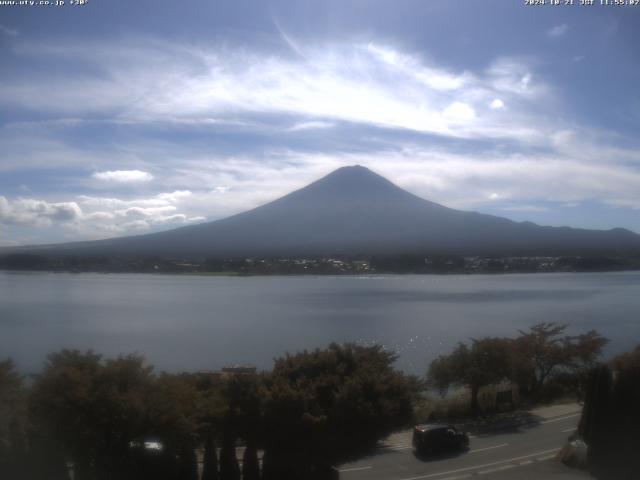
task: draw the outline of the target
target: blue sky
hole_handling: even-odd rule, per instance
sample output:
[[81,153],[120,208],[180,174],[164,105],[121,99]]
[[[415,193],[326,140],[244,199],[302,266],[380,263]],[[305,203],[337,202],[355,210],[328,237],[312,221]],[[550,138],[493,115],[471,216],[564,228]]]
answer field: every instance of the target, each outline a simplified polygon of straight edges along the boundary
[[596,228],[625,227],[640,233],[640,6],[594,6],[526,6],[521,1],[305,1],[200,1],[180,2],[89,0],[85,6],[0,6],[0,245],[43,243],[144,233],[219,218],[259,205],[306,184],[342,165],[364,164],[412,192],[445,205],[544,224]]

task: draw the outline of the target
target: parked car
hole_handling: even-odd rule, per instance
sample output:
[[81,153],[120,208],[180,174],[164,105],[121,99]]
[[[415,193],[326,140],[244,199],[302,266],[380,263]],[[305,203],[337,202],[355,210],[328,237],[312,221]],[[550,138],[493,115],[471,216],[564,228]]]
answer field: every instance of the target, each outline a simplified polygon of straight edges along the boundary
[[466,449],[469,444],[469,438],[467,434],[450,425],[436,424],[421,424],[414,427],[412,443],[417,452],[422,453],[427,453],[440,451],[461,450]]

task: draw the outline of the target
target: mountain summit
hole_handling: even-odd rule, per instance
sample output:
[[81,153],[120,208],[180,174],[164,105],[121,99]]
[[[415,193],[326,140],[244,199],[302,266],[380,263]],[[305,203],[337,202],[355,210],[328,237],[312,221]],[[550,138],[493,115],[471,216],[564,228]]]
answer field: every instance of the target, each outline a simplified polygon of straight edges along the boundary
[[293,194],[300,194],[337,195],[341,197],[356,198],[373,198],[382,195],[402,195],[406,196],[407,192],[401,189],[385,178],[360,165],[342,167],[334,171]]
[[33,247],[28,250],[62,254],[72,251],[74,255],[162,255],[178,257],[287,256],[312,255],[441,254],[478,255],[567,255],[640,252],[640,236],[623,228],[604,231],[554,227],[542,227],[529,222],[519,223],[500,217],[451,209],[416,196],[398,187],[388,180],[364,167],[358,165],[340,168],[303,188],[262,206],[221,220],[176,229],[159,233],[105,240],[44,247]]

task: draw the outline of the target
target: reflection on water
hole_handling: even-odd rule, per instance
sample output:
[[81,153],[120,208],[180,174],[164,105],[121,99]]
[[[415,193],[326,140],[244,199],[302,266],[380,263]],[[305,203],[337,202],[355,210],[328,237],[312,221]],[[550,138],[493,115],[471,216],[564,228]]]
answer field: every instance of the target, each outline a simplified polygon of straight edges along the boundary
[[[504,289],[461,291],[431,291],[419,290],[393,291],[381,289],[372,289],[360,291],[340,291],[333,294],[333,298],[343,297],[342,301],[348,301],[360,297],[364,297],[366,302],[370,303],[403,302],[492,302],[557,300],[586,299],[597,294],[597,290],[586,289],[582,290],[563,289],[555,290],[530,290],[524,289],[516,290],[509,288]],[[320,294],[315,297],[308,295],[301,299],[303,301],[316,300],[318,307],[329,306],[324,295]]]
[[0,357],[12,356],[24,371],[38,370],[46,353],[62,348],[90,348],[109,355],[139,351],[160,369],[174,370],[215,369],[225,364],[250,363],[268,369],[274,357],[285,352],[325,345],[331,341],[358,341],[365,344],[379,343],[401,355],[397,366],[413,373],[423,373],[429,360],[450,350],[457,341],[489,335],[511,336],[539,321],[569,322],[576,332],[596,328],[612,340],[607,353],[627,350],[640,340],[640,316],[636,315],[640,301],[640,273],[436,276],[316,277],[214,277],[146,275],[22,273],[0,272]]

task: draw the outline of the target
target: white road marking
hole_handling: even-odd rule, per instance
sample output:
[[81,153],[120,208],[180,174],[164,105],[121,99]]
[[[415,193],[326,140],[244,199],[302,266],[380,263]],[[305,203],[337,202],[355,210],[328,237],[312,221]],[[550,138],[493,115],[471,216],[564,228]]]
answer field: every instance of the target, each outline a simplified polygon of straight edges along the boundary
[[575,414],[574,414],[566,416],[543,421],[539,422],[542,424],[552,423],[568,419],[576,417],[581,415],[581,413],[577,413]]
[[515,467],[515,465],[509,464],[508,465],[500,466],[489,469],[483,470],[481,470],[477,472],[480,476],[481,475],[507,470]]
[[418,480],[436,477],[451,474],[480,469],[497,465],[509,463],[528,458],[548,454],[552,452],[556,452],[560,450],[560,448],[556,448],[552,449],[512,458],[494,462],[448,471],[419,476],[404,478],[401,480]]
[[337,469],[337,471],[341,473],[357,471],[368,470],[372,468],[372,466],[364,466],[360,467],[354,467],[342,469]]
[[[407,444],[394,444],[392,445],[385,445],[384,447],[389,450],[399,451],[400,450],[412,449],[414,446]],[[503,444],[471,450],[467,453],[475,453],[493,449],[498,448],[509,446],[508,442]]]
[[489,469],[474,472],[452,477],[444,477],[438,480],[459,480],[474,477],[472,476],[494,473],[532,464],[536,461],[539,462],[547,460],[555,457],[555,453],[551,455],[544,456],[542,457],[538,457],[532,460],[525,460],[520,462],[516,464],[509,464]]
[[467,453],[475,453],[484,451],[498,448],[505,447],[509,445],[508,443],[503,443],[505,444],[501,444],[487,447],[471,450]]
[[574,427],[572,428],[566,429],[561,431],[561,433],[565,433],[569,432],[574,431],[578,428]]
[[557,455],[555,454],[550,454],[552,455],[547,455],[540,457],[536,458],[537,461],[545,461],[553,458]]

